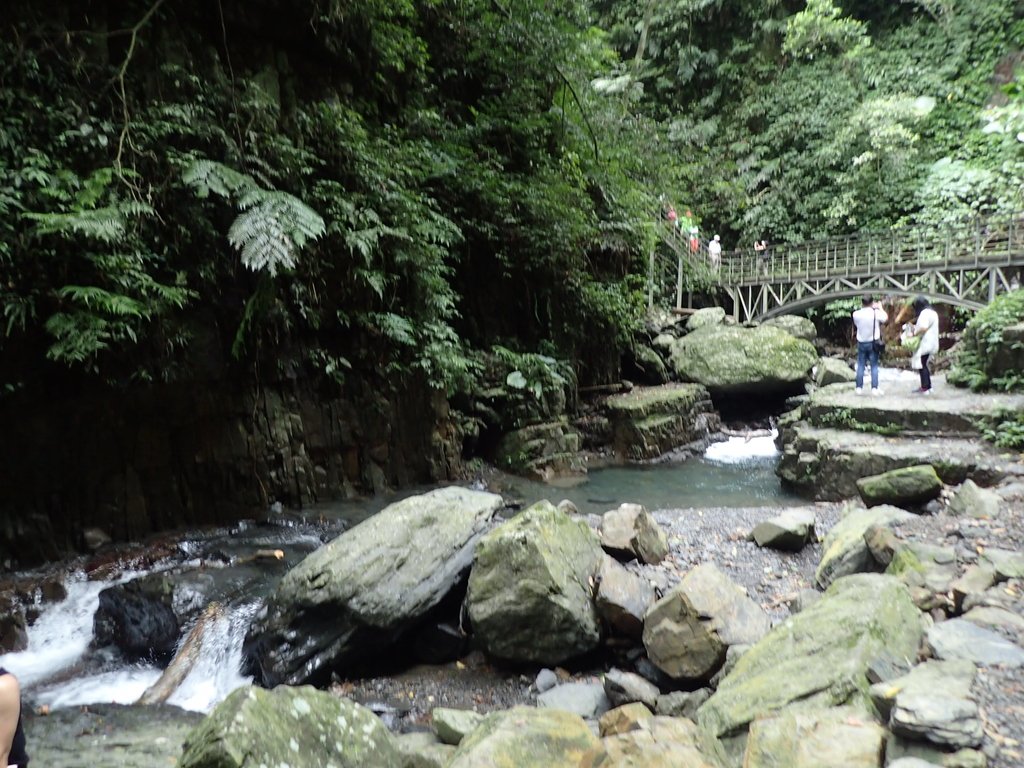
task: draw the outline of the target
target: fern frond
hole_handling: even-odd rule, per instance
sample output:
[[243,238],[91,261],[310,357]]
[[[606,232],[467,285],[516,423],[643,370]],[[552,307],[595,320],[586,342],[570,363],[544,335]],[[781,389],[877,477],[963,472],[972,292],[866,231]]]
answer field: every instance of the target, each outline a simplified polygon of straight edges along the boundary
[[317,239],[325,230],[324,221],[317,213],[290,194],[278,191],[250,190],[240,199],[239,204],[243,211],[234,221],[228,233],[229,242],[240,251],[243,264],[253,271],[267,270],[273,277],[279,268],[294,268],[298,251],[310,240]]
[[208,197],[211,192],[229,199],[242,194],[249,190],[257,187],[256,182],[249,176],[220,163],[206,159],[196,159],[184,172],[182,178],[183,182],[194,189],[198,197],[203,198]]
[[118,242],[124,235],[128,216],[142,216],[152,214],[153,208],[140,202],[118,204],[89,210],[78,210],[67,213],[25,213],[24,217],[37,223],[36,231],[40,234],[52,234],[65,235],[73,233],[96,239],[106,243]]
[[61,297],[70,299],[86,308],[121,317],[144,317],[149,315],[148,311],[142,303],[128,296],[111,292],[95,286],[84,286],[68,285],[61,288],[58,292]]

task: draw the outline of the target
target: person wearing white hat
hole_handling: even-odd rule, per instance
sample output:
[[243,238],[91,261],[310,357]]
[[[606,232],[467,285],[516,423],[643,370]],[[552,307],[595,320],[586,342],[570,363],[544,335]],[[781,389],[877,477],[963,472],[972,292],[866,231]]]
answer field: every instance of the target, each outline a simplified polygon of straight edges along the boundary
[[708,251],[712,269],[717,271],[720,267],[722,248],[719,234],[715,234],[713,238],[708,245]]

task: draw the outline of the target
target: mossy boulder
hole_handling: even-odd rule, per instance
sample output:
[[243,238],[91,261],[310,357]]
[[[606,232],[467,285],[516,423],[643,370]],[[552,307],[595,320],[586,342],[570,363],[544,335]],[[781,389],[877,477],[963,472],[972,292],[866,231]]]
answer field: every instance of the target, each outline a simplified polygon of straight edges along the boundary
[[669,384],[664,386],[635,389],[631,392],[607,398],[604,405],[612,430],[613,448],[618,456],[632,460],[645,460],[655,458],[677,447],[703,440],[719,428],[720,422],[707,389],[697,384]]
[[819,768],[823,766],[841,766],[845,768],[878,768],[881,764],[887,732],[883,727],[867,719],[856,709],[839,707],[815,711],[784,711],[775,716],[758,719],[752,724],[743,764],[744,768]]
[[255,687],[235,689],[187,738],[179,768],[250,768],[261,765],[301,765],[305,768],[402,768],[403,762],[389,731],[371,711],[351,701],[308,687],[279,686],[270,691]]
[[815,384],[819,387],[824,387],[833,384],[854,382],[856,378],[856,372],[849,364],[842,360],[835,358],[824,357],[818,361],[815,371]]
[[456,751],[449,768],[578,768],[584,756],[598,745],[598,740],[582,718],[572,713],[554,709],[537,709],[529,707],[518,707],[488,714],[476,729],[464,738]]
[[780,328],[796,338],[808,341],[813,342],[817,336],[817,331],[813,322],[808,318],[797,315],[781,315],[764,321],[761,325]]
[[726,317],[726,310],[720,307],[701,308],[695,312],[688,318],[685,329],[689,332],[695,331],[710,326],[718,326],[724,324]]
[[644,344],[635,343],[626,356],[624,367],[624,373],[634,381],[644,385],[660,385],[669,382],[669,375],[667,367],[661,356],[651,347]]
[[904,510],[890,506],[863,508],[847,506],[843,517],[829,531],[823,542],[823,552],[814,578],[820,587],[825,588],[838,578],[860,572],[881,570],[880,565],[873,556],[865,536],[872,528],[890,526],[900,521],[912,519],[912,515]]
[[942,488],[942,482],[933,466],[928,463],[896,469],[876,475],[864,477],[858,480],[856,484],[859,493],[865,504],[870,507],[885,504],[914,506],[922,504],[938,497]]
[[906,587],[894,577],[878,574],[859,574],[836,580],[819,602],[773,628],[766,636],[745,652],[698,713],[698,722],[719,740],[743,737],[752,721],[785,709],[807,711],[848,704],[866,712],[870,708],[868,670],[869,663],[880,655],[914,660],[923,632],[923,620]]
[[508,432],[500,439],[495,455],[495,461],[498,466],[510,472],[537,480],[546,481],[556,476],[585,474],[585,467],[579,455],[581,440],[579,433],[564,420],[531,425]]
[[584,757],[579,768],[665,768],[713,768],[713,762],[709,761],[701,751],[701,733],[691,721],[681,718],[657,716],[638,719],[634,728],[622,732],[606,735],[600,746]]
[[501,659],[550,665],[560,663],[594,649],[600,641],[599,619],[592,598],[592,588],[604,556],[597,536],[583,520],[573,518],[543,500],[495,528],[480,541],[470,575],[466,603],[475,641],[490,655]]
[[818,354],[810,342],[796,338],[780,328],[762,325],[754,328],[735,326],[706,326],[680,339],[674,344],[668,363],[681,381],[699,383],[714,393],[773,393],[792,392],[809,380],[809,373],[818,360]]

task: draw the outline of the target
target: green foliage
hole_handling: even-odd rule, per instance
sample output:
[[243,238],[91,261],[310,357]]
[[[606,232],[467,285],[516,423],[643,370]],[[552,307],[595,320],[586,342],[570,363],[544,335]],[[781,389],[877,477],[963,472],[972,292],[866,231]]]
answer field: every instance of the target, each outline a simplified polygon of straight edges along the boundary
[[[1006,356],[1001,349],[1009,345],[1004,338],[1004,331],[1009,326],[1024,323],[1024,290],[1019,289],[999,296],[990,304],[975,315],[966,326],[961,343],[958,347],[954,366],[948,375],[949,382],[978,391],[994,390],[1013,391],[1024,391],[1024,371],[1011,369],[1005,365]],[[1019,357],[1021,342],[1015,342],[1012,348]]]
[[807,0],[806,8],[790,17],[787,21],[784,41],[782,47],[783,52],[794,56],[812,59],[817,55],[825,53],[844,53],[851,54],[860,51],[871,43],[864,23],[851,18],[841,17],[841,10],[830,0]]
[[987,420],[983,427],[983,436],[987,440],[1000,448],[1012,450],[1024,451],[1024,413],[1019,411],[1001,413]]
[[849,409],[840,408],[830,410],[819,418],[821,426],[890,436],[899,434],[902,430],[898,424],[887,423],[879,424],[859,421]]

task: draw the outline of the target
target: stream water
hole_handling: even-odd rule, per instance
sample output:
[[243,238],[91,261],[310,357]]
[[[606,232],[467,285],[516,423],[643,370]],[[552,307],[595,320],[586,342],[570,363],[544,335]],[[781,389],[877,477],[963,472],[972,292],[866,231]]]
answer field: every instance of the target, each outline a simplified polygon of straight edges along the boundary
[[[234,689],[252,682],[240,673],[242,641],[252,618],[284,572],[345,527],[365,518],[400,497],[396,496],[357,503],[348,502],[321,506],[300,516],[285,515],[274,525],[240,524],[232,529],[185,534],[177,541],[177,557],[163,567],[176,573],[176,603],[199,608],[214,599],[226,607],[206,633],[198,663],[167,702],[189,710],[208,711]],[[624,502],[639,502],[651,510],[728,507],[796,506],[801,500],[782,491],[774,470],[778,456],[771,437],[734,438],[710,446],[704,455],[679,462],[592,470],[583,482],[556,487],[515,479],[502,491],[524,505],[540,499],[571,499],[582,513],[601,513]],[[93,703],[132,703],[159,678],[162,670],[151,664],[127,664],[114,649],[90,649],[94,616],[102,589],[141,575],[137,572],[121,573],[116,581],[90,580],[72,565],[65,580],[66,599],[41,606],[39,616],[28,629],[28,649],[0,656],[0,665],[18,674],[28,703],[53,709]],[[239,564],[239,559],[258,549],[280,549],[286,554],[283,562]]]

